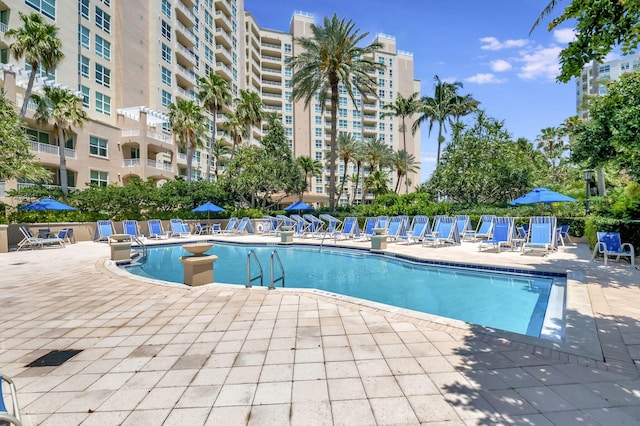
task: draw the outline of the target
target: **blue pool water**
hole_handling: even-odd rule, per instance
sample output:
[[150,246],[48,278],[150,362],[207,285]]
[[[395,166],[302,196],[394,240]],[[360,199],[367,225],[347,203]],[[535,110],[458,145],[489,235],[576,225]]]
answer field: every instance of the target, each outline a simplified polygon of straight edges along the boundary
[[[541,276],[512,274],[427,265],[361,251],[318,248],[271,246],[253,246],[216,243],[207,254],[218,255],[218,260],[215,264],[215,282],[246,285],[247,273],[247,252],[253,249],[264,269],[265,285],[269,285],[269,260],[272,252],[277,250],[286,272],[286,287],[313,288],[364,299],[522,334],[539,337],[542,329],[553,282],[553,278]],[[183,283],[183,268],[178,258],[186,254],[180,245],[149,247],[147,261],[140,265],[131,265],[126,268],[131,273],[150,278],[179,283]],[[256,275],[257,268],[252,266],[252,275]],[[254,281],[253,285],[259,285],[259,281]]]

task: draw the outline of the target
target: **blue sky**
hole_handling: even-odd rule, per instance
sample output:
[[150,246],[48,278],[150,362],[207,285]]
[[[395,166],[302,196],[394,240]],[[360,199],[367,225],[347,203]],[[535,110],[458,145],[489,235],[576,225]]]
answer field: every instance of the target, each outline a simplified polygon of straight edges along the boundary
[[[559,70],[558,54],[574,35],[569,27],[559,28],[550,33],[546,31],[547,19],[529,36],[530,27],[547,4],[548,0],[492,0],[488,1],[466,0],[441,1],[427,0],[374,0],[362,1],[328,0],[245,0],[245,9],[253,14],[261,27],[288,32],[291,17],[294,11],[310,12],[319,24],[325,15],[337,14],[352,20],[361,31],[371,33],[365,42],[371,42],[377,33],[395,36],[397,49],[414,53],[415,78],[421,81],[421,95],[433,95],[433,82],[435,74],[445,81],[458,81],[463,83],[462,94],[470,94],[481,103],[480,107],[490,116],[505,122],[506,128],[514,138],[524,137],[533,142],[543,128],[558,126],[568,117],[576,114],[575,82],[564,84],[554,82]],[[434,169],[436,153],[437,127],[428,137],[428,125],[421,130],[421,147],[422,181],[426,180]],[[560,13],[564,6],[561,2],[554,16]]]

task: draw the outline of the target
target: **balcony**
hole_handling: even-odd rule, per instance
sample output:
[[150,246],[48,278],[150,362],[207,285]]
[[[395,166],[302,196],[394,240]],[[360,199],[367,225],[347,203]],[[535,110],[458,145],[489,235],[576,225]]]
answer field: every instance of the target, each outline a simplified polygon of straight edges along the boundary
[[171,144],[172,144],[172,139],[170,135],[162,133],[158,133],[149,131],[147,133],[147,137],[164,143]]
[[154,160],[147,160],[147,166],[154,169],[162,170],[166,171],[173,172],[173,169],[171,163],[161,162]]
[[0,33],[6,33],[8,30],[8,25],[4,23],[0,22]]
[[232,25],[227,15],[224,14],[221,10],[217,10],[215,14],[215,27],[218,28],[224,28],[226,31],[231,32],[232,30]]
[[282,60],[282,58],[268,55],[261,55],[261,57],[262,61],[266,61],[280,63]]
[[178,71],[176,75],[178,82],[181,86],[190,87],[195,86],[197,83],[196,79],[190,71],[178,64],[177,67]]
[[177,56],[177,60],[182,63],[187,65],[188,68],[196,66],[197,62],[196,56],[190,51],[178,43],[174,44],[175,49]]
[[[186,164],[187,160],[186,154],[182,153],[178,153],[177,156],[178,162],[182,164]],[[199,157],[193,156],[192,161],[192,167],[199,167],[200,163]]]
[[221,43],[226,44],[227,48],[231,48],[233,45],[230,37],[227,31],[226,31],[222,28],[216,28],[214,37],[215,35],[216,44]]
[[[20,190],[27,188],[34,187],[42,187],[51,190],[60,190],[61,186],[59,185],[41,184],[32,183],[18,182],[17,185],[17,189]],[[78,188],[74,187],[68,187],[69,192],[70,191],[74,191]]]
[[141,164],[141,160],[138,158],[134,158],[136,159],[124,159],[123,162],[123,167],[134,167],[142,165]]
[[[46,144],[33,141],[30,141],[31,147],[32,150],[43,154],[48,154],[58,156],[60,155],[59,146],[55,145]],[[77,158],[77,152],[71,149],[65,148],[65,157],[68,158],[73,158],[73,159]]]
[[176,7],[176,15],[179,21],[190,27],[194,27],[197,20],[196,16],[194,15],[192,11],[188,9],[185,5],[180,2],[177,2]]
[[229,81],[233,78],[231,68],[226,64],[222,62],[216,62],[216,67],[215,71],[220,73],[222,77],[226,77]]
[[281,75],[281,69],[276,68],[264,67],[265,66],[261,67],[261,71],[264,72],[274,74]]
[[181,23],[179,21],[175,21],[176,37],[181,44],[189,48],[195,46],[196,41],[193,32]]
[[215,0],[215,9],[219,11],[222,10],[226,11],[228,15],[231,15],[231,10],[230,1],[228,0]]

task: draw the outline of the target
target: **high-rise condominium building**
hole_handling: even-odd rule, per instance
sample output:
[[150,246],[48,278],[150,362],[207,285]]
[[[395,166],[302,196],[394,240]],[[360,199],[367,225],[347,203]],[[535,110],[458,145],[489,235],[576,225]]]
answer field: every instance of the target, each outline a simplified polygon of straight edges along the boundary
[[[67,161],[69,187],[81,188],[91,182],[100,185],[123,184],[133,176],[163,182],[178,175],[186,175],[186,156],[171,134],[168,122],[168,106],[180,98],[197,100],[198,79],[213,71],[229,82],[234,98],[244,88],[260,94],[267,112],[281,114],[289,145],[296,156],[309,156],[324,162],[329,140],[330,112],[315,100],[308,105],[290,100],[292,70],[285,65],[286,58],[299,53],[294,37],[310,37],[311,15],[300,12],[293,13],[289,32],[262,28],[240,0],[148,0],[126,1],[104,0],[0,0],[0,59],[3,69],[0,83],[9,99],[21,107],[30,70],[23,57],[17,60],[9,54],[10,39],[4,35],[8,29],[22,27],[19,14],[39,13],[58,27],[65,58],[50,75],[41,69],[36,80],[36,91],[44,85],[56,84],[73,89],[81,98],[90,120],[64,145]],[[386,70],[378,74],[378,99],[356,95],[353,101],[341,88],[338,124],[339,132],[351,132],[357,138],[378,138],[395,150],[404,149],[399,118],[382,116],[384,104],[393,103],[398,93],[406,97],[421,90],[419,81],[414,80],[413,54],[397,51],[394,37],[380,34],[377,39],[383,46],[374,59],[386,64]],[[31,104],[26,118],[33,149],[40,163],[51,170],[55,186],[59,181],[59,143],[51,125],[38,124],[33,118],[34,108]],[[194,153],[192,175],[198,179],[206,176],[207,148]],[[420,136],[406,132],[406,150],[419,160]],[[325,195],[329,180],[328,162],[324,174],[316,179],[311,191]],[[29,182],[7,182],[5,186],[0,183],[0,196],[4,196],[3,190],[33,184]],[[266,133],[261,125],[251,130],[252,140],[257,141]],[[409,176],[414,185],[418,183],[419,171]],[[216,119],[219,129],[226,116],[220,113]],[[217,137],[228,140],[228,136],[218,129]],[[395,175],[390,172],[390,185],[395,185]],[[360,189],[355,196],[357,203],[363,196]],[[340,200],[346,204],[348,189]],[[344,170],[340,164],[338,171],[341,177]]]

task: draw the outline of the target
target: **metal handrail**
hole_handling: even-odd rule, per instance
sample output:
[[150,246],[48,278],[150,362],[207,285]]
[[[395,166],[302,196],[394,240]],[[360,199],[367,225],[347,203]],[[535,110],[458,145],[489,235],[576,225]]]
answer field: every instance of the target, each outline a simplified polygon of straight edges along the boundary
[[[279,256],[277,252],[273,251],[270,258],[270,284],[269,289],[275,289],[275,282],[282,281],[282,287],[285,287],[285,272]],[[281,274],[282,275],[274,280],[274,258],[276,259],[280,269]]]
[[[247,254],[247,279],[246,288],[251,288],[251,283],[259,278],[261,287],[263,284],[263,269],[254,251],[250,249]],[[251,259],[252,255],[260,271],[260,274],[252,278],[251,275]]]
[[135,235],[131,235],[131,240],[135,242],[142,250],[142,255],[141,260],[145,260],[147,258],[148,252],[147,246],[143,243],[139,237]]

